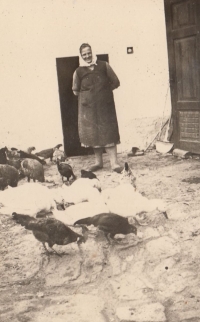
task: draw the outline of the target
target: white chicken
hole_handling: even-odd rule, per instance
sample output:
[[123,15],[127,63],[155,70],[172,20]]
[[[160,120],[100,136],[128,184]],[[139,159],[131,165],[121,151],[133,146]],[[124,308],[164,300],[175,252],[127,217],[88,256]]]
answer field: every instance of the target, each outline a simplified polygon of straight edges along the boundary
[[123,184],[127,183],[132,185],[135,189],[136,191],[136,178],[133,173],[133,172],[127,162],[125,162],[124,168],[120,175],[119,180],[119,184]]
[[51,189],[50,190],[52,194],[52,198],[58,203],[62,203],[63,202],[68,203],[72,203],[76,204],[81,203],[87,201],[92,201],[98,199],[100,195],[100,193],[98,189],[100,189],[100,183],[98,179],[93,179],[81,178],[79,179],[78,179],[69,186],[63,184],[62,187],[55,188]]
[[87,202],[83,202],[73,205],[69,207],[65,210],[64,211],[52,210],[53,214],[56,219],[61,221],[66,224],[71,225],[73,225],[76,220],[82,219],[86,217],[92,217],[98,214],[103,213],[109,213],[109,209],[108,208],[103,201],[100,194],[99,196],[97,196],[92,200]]
[[7,214],[11,215],[14,212],[20,213],[28,215],[35,216],[39,212],[49,212],[56,207],[55,199],[51,190],[39,183],[26,183],[22,185],[15,188],[10,188],[4,191],[0,191],[0,203],[2,204],[2,208],[0,210],[0,214]]
[[57,159],[61,157],[64,157],[65,155],[64,149],[63,151],[60,147],[60,149],[56,148],[53,153],[53,160],[55,163]]
[[78,189],[83,189],[87,186],[88,186],[98,189],[100,192],[101,190],[101,184],[99,180],[97,179],[81,178],[78,179],[72,183],[71,187]]
[[61,202],[62,199],[65,203],[72,203],[76,204],[81,203],[86,201],[90,201],[95,199],[99,197],[100,193],[98,190],[88,185],[86,185],[83,187],[77,187],[76,185],[66,186],[65,183],[62,187],[55,189],[51,189],[53,194],[54,198],[57,202]]
[[106,189],[102,191],[102,196],[106,205],[108,206],[110,212],[126,217],[133,217],[137,219],[137,215],[144,212],[151,212],[155,210],[159,210],[161,212],[165,213],[167,206],[166,202],[160,199],[149,199],[145,197],[140,193],[136,191],[134,187],[130,184],[121,184],[114,188],[110,189]]

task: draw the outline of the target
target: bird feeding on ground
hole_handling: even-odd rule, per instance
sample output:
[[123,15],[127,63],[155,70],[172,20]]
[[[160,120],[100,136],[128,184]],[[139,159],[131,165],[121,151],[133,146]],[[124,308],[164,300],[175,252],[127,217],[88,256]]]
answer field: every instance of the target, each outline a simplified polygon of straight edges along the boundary
[[87,240],[87,228],[83,226],[82,232],[83,230],[83,235],[78,234],[71,229],[60,221],[53,218],[36,219],[28,215],[18,214],[15,211],[12,215],[13,219],[22,226],[24,226],[27,230],[31,230],[35,238],[42,243],[45,250],[50,253],[45,244],[46,242],[52,250],[59,255],[53,248],[54,244],[61,245],[66,245],[75,242],[79,245]]
[[81,172],[81,178],[96,179],[97,179],[97,177],[93,172],[82,169]]
[[136,234],[137,236],[137,228],[129,223],[127,218],[125,218],[116,214],[110,213],[103,213],[90,217],[84,218],[75,222],[74,225],[84,225],[88,226],[93,225],[99,229],[99,230],[103,231],[106,238],[110,243],[110,237],[113,241],[116,234],[122,234],[126,235],[132,233]]
[[75,175],[74,175],[72,167],[68,163],[64,162],[60,162],[59,158],[58,160],[57,158],[57,167],[59,172],[62,177],[62,181],[63,181],[63,177],[66,177],[67,178],[67,182],[69,182],[70,177],[72,176],[75,181],[76,177]]

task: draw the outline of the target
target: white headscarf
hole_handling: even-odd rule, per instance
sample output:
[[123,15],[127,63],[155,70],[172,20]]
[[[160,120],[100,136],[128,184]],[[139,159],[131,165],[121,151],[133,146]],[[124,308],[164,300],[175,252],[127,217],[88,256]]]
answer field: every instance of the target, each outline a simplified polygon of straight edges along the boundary
[[79,56],[79,66],[82,67],[90,67],[92,65],[97,65],[96,60],[97,62],[97,57],[95,53],[94,53],[92,49],[92,61],[91,63],[87,63],[82,57],[80,53]]

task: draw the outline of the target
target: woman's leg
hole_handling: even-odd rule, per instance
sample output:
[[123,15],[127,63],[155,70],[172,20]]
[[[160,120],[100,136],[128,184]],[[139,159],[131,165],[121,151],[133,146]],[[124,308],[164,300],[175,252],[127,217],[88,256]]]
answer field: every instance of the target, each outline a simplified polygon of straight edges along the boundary
[[103,168],[103,148],[93,148],[95,156],[95,159],[96,161],[93,167],[92,165],[89,170],[92,171],[96,171]]
[[111,147],[106,147],[106,153],[107,151],[109,157],[112,170],[116,172],[121,173],[121,171],[124,169],[118,164],[117,153],[117,147],[116,145]]

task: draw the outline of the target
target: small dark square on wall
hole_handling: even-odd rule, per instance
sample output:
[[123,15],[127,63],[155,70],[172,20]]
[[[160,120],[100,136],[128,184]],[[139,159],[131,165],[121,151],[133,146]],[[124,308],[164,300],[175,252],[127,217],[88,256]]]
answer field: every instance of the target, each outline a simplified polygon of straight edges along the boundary
[[127,54],[133,54],[133,47],[127,47]]

